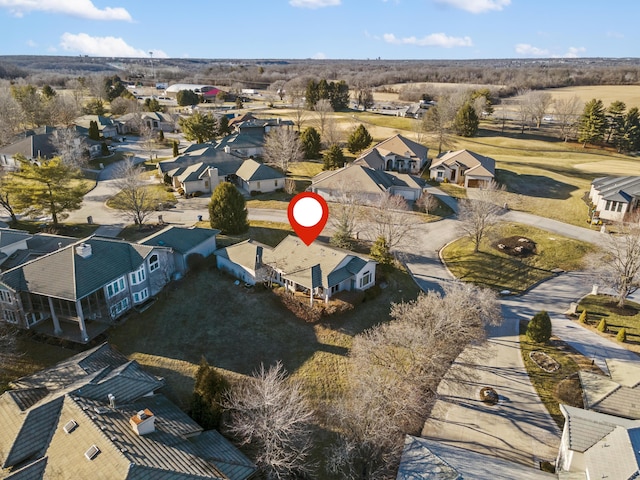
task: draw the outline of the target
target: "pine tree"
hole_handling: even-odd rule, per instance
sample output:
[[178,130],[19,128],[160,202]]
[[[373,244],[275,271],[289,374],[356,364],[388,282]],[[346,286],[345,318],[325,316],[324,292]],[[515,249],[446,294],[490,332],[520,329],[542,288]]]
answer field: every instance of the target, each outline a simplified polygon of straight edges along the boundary
[[304,152],[304,158],[309,159],[315,159],[319,157],[321,148],[321,139],[320,135],[317,130],[313,127],[308,127],[301,133],[300,138],[301,145]]
[[382,266],[390,266],[393,262],[393,257],[390,252],[390,249],[385,238],[380,235],[375,241],[371,247],[370,251],[370,255],[372,259],[376,261]]
[[552,326],[550,317],[546,311],[542,311],[538,313],[529,321],[526,332],[527,337],[532,341],[538,343],[546,343],[550,339],[552,332]]
[[579,322],[585,324],[588,322],[587,311],[586,309],[582,311],[579,317]]
[[229,384],[225,378],[213,367],[210,366],[204,357],[202,357],[196,375],[194,389],[191,402],[190,411],[192,418],[205,429],[219,428],[222,414],[221,400],[224,392],[228,390]]
[[458,111],[454,120],[454,128],[457,134],[457,135],[465,137],[473,137],[477,133],[479,125],[479,119],[473,106],[470,102],[466,102]]
[[605,332],[607,332],[608,328],[607,322],[606,322],[605,318],[602,318],[597,327],[597,330],[604,333]]
[[172,145],[172,153],[174,157],[177,157],[179,155],[178,142],[175,140],[173,140]]
[[627,337],[626,330],[623,326],[618,332],[616,336],[616,338],[618,341],[623,343],[626,342]]
[[100,137],[99,129],[98,126],[97,121],[91,120],[90,120],[88,133],[88,137],[92,140],[98,141]]
[[344,167],[345,162],[345,158],[342,150],[339,145],[333,144],[329,149],[323,156],[324,163],[323,170],[333,170]]
[[350,135],[347,141],[347,147],[350,153],[355,154],[365,149],[372,143],[373,139],[363,124],[360,124]]
[[209,205],[210,224],[212,228],[219,229],[225,234],[238,234],[247,232],[249,228],[248,217],[246,202],[244,198],[234,185],[228,182],[221,182],[215,189],[211,197]]
[[607,125],[604,106],[602,101],[598,99],[591,99],[585,106],[582,114],[579,120],[578,135],[578,140],[584,147],[588,143],[592,144],[601,143],[603,140]]

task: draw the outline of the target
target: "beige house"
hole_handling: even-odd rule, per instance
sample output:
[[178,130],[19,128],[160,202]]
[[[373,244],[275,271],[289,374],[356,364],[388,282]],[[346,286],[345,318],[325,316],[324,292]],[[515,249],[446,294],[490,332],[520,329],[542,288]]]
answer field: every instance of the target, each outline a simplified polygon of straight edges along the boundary
[[468,150],[460,150],[452,152],[448,152],[435,160],[430,167],[430,178],[439,182],[446,181],[462,185],[466,188],[475,187],[486,187],[495,177],[495,160]]
[[623,221],[628,214],[638,211],[640,204],[640,176],[628,176],[622,177],[610,176],[595,179],[592,183],[590,188],[589,197],[594,206],[594,216],[602,220],[617,221]]
[[403,173],[419,174],[427,164],[428,160],[428,148],[401,135],[397,134],[387,139],[362,153],[353,163],[357,165],[366,166],[377,170],[392,171]]
[[333,201],[346,194],[356,197],[358,202],[362,204],[372,204],[377,202],[381,195],[388,194],[401,196],[409,202],[414,202],[420,198],[425,183],[418,177],[404,173],[384,171],[357,164],[351,164],[338,170],[322,172],[312,178],[312,183],[308,190],[318,194],[328,201]]
[[246,284],[253,285],[257,283],[268,281],[270,273],[264,262],[265,253],[268,258],[274,248],[255,241],[250,239],[215,251],[218,270],[225,271]]
[[285,176],[277,170],[269,166],[252,159],[247,159],[242,164],[236,173],[238,186],[248,192],[258,192],[263,193],[272,192],[285,187]]

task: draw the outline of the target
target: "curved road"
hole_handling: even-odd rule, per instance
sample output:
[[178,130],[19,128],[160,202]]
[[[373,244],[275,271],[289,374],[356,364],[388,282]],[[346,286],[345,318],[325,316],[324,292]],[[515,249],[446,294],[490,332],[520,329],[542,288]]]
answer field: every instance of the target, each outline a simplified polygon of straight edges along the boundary
[[[580,272],[562,274],[542,283],[523,295],[501,298],[504,320],[503,325],[489,329],[487,345],[468,347],[454,363],[449,373],[438,389],[439,396],[430,418],[426,421],[422,434],[427,437],[529,465],[541,460],[553,461],[557,453],[561,433],[541,402],[530,382],[520,355],[518,328],[520,319],[529,319],[539,310],[547,310],[552,318],[554,334],[594,361],[606,372],[605,358],[639,359],[637,355],[568,320],[564,314],[570,304],[589,292],[588,277]],[[423,290],[438,289],[453,278],[440,261],[439,252],[443,246],[460,236],[457,219],[446,219],[438,222],[420,225],[414,235],[398,248],[399,255]],[[102,225],[98,234],[115,234],[128,222],[119,212],[106,208],[104,201],[115,193],[112,176],[114,166],[110,165],[102,171],[96,188],[85,197],[82,208],[70,216],[70,221],[86,221],[86,216],[92,216],[95,223]],[[598,232],[521,212],[507,211],[503,213],[503,220],[527,224],[570,237],[601,244],[606,237]],[[179,199],[176,208],[161,212],[164,221],[172,224],[193,225],[201,214],[206,219],[208,198]],[[281,210],[251,209],[248,217],[255,220],[287,222],[286,212]],[[502,397],[498,406],[488,406],[478,400],[477,391],[484,385],[494,386]],[[455,201],[437,189],[429,189],[456,209]],[[136,146],[124,145],[123,149],[135,150]]]

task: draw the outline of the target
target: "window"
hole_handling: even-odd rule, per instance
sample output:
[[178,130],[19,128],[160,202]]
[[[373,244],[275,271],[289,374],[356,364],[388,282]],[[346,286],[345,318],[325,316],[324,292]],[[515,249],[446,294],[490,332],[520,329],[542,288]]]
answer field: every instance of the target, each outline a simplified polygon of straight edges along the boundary
[[16,324],[18,323],[18,317],[15,311],[7,310],[3,310],[2,313],[2,319],[9,323]]
[[258,180],[256,183],[256,189],[258,189],[259,191],[260,187],[260,183]]
[[159,268],[159,258],[158,254],[154,254],[150,256],[149,261],[149,268],[150,272],[152,272]]
[[143,264],[139,268],[139,269],[130,274],[130,281],[131,285],[136,285],[142,283],[146,278],[146,272]]
[[0,290],[0,301],[6,303],[12,303],[12,296],[9,291],[5,290]]
[[360,280],[360,288],[362,288],[368,285],[371,281],[372,276],[371,271],[367,271]]
[[149,295],[147,287],[141,291],[133,293],[133,303],[136,304],[140,303],[147,299]]
[[330,291],[332,295],[337,292],[339,291],[339,284],[338,284],[331,287]]
[[129,306],[129,300],[128,298],[124,298],[119,302],[115,304],[111,307],[111,315],[114,317],[123,312],[127,310]]
[[611,211],[611,203],[613,202],[609,201],[606,201],[605,210],[609,211],[610,209]]
[[623,206],[623,202],[618,202],[617,208],[617,212],[622,212]]
[[107,286],[107,297],[110,298],[117,294],[125,289],[125,280],[124,276],[118,279]]
[[439,178],[437,179],[443,178],[444,174],[444,172],[442,171],[437,171],[437,177],[435,178]]
[[274,182],[274,186],[277,187],[278,187],[278,180],[275,180]]

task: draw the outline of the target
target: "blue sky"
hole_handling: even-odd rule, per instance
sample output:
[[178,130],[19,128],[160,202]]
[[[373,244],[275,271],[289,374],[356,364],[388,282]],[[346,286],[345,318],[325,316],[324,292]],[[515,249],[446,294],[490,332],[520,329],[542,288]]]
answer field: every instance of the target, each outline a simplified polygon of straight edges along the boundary
[[640,57],[640,3],[636,0],[238,0],[231,1],[207,0],[166,1],[162,0],[0,0],[0,25],[4,39],[0,54],[69,55],[148,57],[151,50],[154,57],[235,58],[420,59],[528,58],[567,57]]

